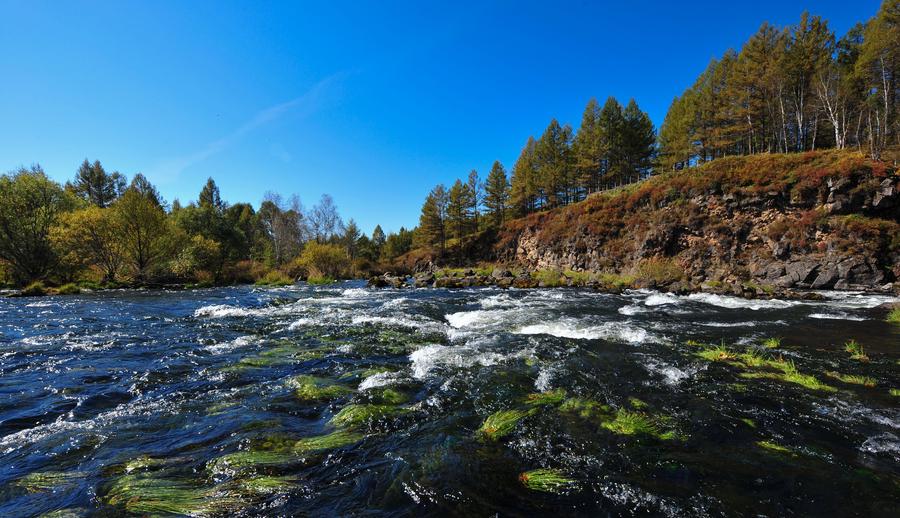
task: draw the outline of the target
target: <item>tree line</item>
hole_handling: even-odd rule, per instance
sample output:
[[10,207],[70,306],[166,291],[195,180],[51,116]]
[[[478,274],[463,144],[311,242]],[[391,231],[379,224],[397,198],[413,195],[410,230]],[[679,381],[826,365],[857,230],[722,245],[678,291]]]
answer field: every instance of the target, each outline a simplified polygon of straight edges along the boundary
[[57,284],[88,280],[99,284],[191,282],[214,284],[257,281],[273,271],[291,280],[299,277],[337,278],[364,271],[410,250],[411,234],[405,229],[387,236],[378,225],[369,237],[363,233],[353,219],[344,223],[332,198],[326,193],[314,207],[306,211],[297,195],[286,199],[275,193],[267,192],[257,211],[250,203],[230,204],[223,200],[214,179],[209,178],[196,199],[184,205],[177,199],[168,205],[156,187],[142,174],[136,174],[129,182],[121,172],[107,172],[99,161],[83,161],[72,180],[62,185],[50,179],[39,165],[12,171],[0,178],[0,281],[18,286],[38,280]]
[[678,169],[724,156],[774,152],[799,152],[824,148],[856,148],[867,152],[876,159],[890,146],[900,145],[900,120],[898,116],[898,92],[900,88],[900,0],[886,0],[874,18],[865,23],[858,23],[839,39],[829,27],[826,19],[805,12],[797,24],[780,28],[766,23],[737,51],[729,50],[719,59],[714,59],[691,87],[673,101],[659,133],[660,163],[661,169]]
[[485,181],[480,180],[477,171],[471,171],[466,181],[458,179],[449,189],[441,183],[431,190],[424,201],[417,230],[417,245],[436,248],[442,256],[449,240],[457,245],[464,237],[480,231],[499,228],[505,219],[581,201],[593,192],[637,181],[651,173],[656,153],[656,134],[651,120],[633,99],[624,107],[613,97],[609,97],[602,107],[594,98],[588,102],[577,132],[553,119],[539,138],[529,137],[509,176],[501,162],[495,161]]

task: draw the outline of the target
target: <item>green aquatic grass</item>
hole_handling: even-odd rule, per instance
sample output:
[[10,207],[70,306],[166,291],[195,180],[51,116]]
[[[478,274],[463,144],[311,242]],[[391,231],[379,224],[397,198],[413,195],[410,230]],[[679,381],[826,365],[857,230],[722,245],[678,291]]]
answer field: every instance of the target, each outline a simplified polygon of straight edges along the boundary
[[176,480],[138,475],[125,475],[115,480],[104,498],[105,503],[122,509],[131,514],[155,516],[175,515],[180,516],[201,516],[221,513],[239,508],[241,503],[238,499],[225,495],[217,494],[214,490],[197,486],[182,480]]
[[288,476],[257,476],[244,479],[240,479],[236,481],[237,488],[238,492],[255,496],[272,494],[285,493],[296,487],[296,477]]
[[835,371],[825,371],[826,376],[836,379],[844,383],[849,384],[859,385],[867,387],[875,387],[877,383],[875,379],[871,377],[860,375],[843,374]]
[[629,397],[628,400],[630,406],[634,409],[642,409],[648,407],[647,403],[635,397]]
[[388,405],[399,405],[405,403],[409,400],[409,396],[406,394],[397,390],[388,387],[381,390],[380,392],[376,390],[370,390],[372,399],[378,403]]
[[785,373],[767,372],[745,372],[738,375],[746,379],[767,379],[786,382],[799,385],[810,390],[829,392],[837,392],[836,388],[821,382],[815,376],[803,374],[796,372]]
[[753,428],[757,428],[757,426],[754,420],[749,418],[741,418],[740,420],[745,424],[750,427]]
[[122,465],[122,468],[125,473],[131,473],[137,471],[146,471],[156,469],[173,463],[170,459],[153,458],[145,455],[129,460]]
[[337,414],[333,416],[329,422],[332,426],[353,428],[366,425],[374,421],[378,421],[404,413],[408,411],[408,409],[394,405],[362,404],[351,404],[342,408]]
[[723,345],[718,345],[718,346],[707,348],[695,353],[699,357],[711,361],[731,361],[737,359],[737,355],[733,352]]
[[757,368],[766,366],[770,364],[770,361],[765,358],[764,356],[753,350],[750,350],[739,354],[737,357],[739,361],[749,368]]
[[553,469],[538,469],[524,472],[519,475],[519,480],[526,488],[530,490],[551,493],[564,493],[576,488],[576,481],[564,475],[561,471]]
[[480,438],[484,440],[495,441],[511,433],[522,419],[536,413],[536,407],[528,410],[516,409],[504,410],[496,412],[487,417],[477,432]]
[[867,362],[869,359],[864,350],[863,346],[853,339],[849,339],[845,344],[845,351],[850,354],[851,359],[860,361]]
[[793,456],[797,454],[791,449],[785,446],[769,441],[757,441],[756,444],[761,448],[768,451],[786,455]]
[[639,412],[635,412],[624,410],[619,410],[613,420],[602,423],[602,427],[610,431],[619,435],[644,435],[654,437],[663,440],[675,439],[675,432],[670,430],[663,431],[656,419],[649,415]]
[[889,395],[896,397],[900,397],[900,389],[894,388],[892,388],[888,390]]
[[533,406],[558,405],[562,403],[566,396],[566,389],[558,388],[549,391],[538,393],[533,393],[526,396],[526,404]]
[[764,340],[761,344],[766,348],[776,348],[780,347],[782,342],[781,338],[771,337]]
[[364,434],[343,430],[324,435],[301,439],[294,444],[293,451],[298,454],[304,454],[318,451],[334,449],[352,445],[357,443],[364,438]]
[[353,393],[354,391],[346,387],[336,384],[325,379],[306,375],[301,375],[287,379],[286,384],[293,389],[296,396],[302,401],[326,401],[335,399]]
[[607,405],[601,403],[594,400],[581,398],[569,398],[562,403],[559,408],[560,412],[577,415],[582,418],[588,419],[607,415],[611,412],[611,408]]
[[49,492],[72,485],[77,481],[85,477],[85,473],[74,471],[65,472],[55,471],[48,471],[44,472],[36,472],[30,473],[17,480],[15,484],[29,492]]
[[38,516],[38,518],[84,518],[89,516],[88,510],[81,508],[68,508],[66,509],[60,509],[44,513]]
[[887,323],[900,324],[900,305],[890,310],[886,318]]
[[208,463],[207,468],[212,474],[227,474],[232,475],[239,472],[249,470],[256,470],[261,468],[281,466],[295,463],[299,460],[296,456],[284,451],[264,450],[247,450],[231,453],[217,458]]

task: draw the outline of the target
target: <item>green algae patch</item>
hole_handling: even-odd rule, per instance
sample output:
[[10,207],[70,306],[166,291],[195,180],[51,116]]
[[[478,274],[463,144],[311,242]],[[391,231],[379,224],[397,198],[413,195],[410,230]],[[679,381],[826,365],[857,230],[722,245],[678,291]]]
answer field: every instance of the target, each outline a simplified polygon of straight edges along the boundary
[[798,373],[753,372],[747,372],[739,374],[739,376],[746,379],[767,379],[786,382],[798,385],[810,390],[829,392],[836,392],[837,389],[820,381],[815,376]]
[[629,397],[628,400],[630,406],[634,409],[642,409],[648,407],[647,403],[635,397]]
[[353,390],[321,378],[305,375],[293,377],[288,379],[286,383],[289,387],[293,389],[296,396],[302,401],[327,401],[351,394]]
[[616,414],[614,419],[601,423],[602,427],[616,434],[629,436],[638,435],[650,436],[662,440],[671,440],[676,438],[677,436],[674,430],[665,430],[659,419],[641,412],[635,412],[624,410],[620,410]]
[[15,485],[33,493],[38,492],[49,492],[64,488],[73,486],[79,480],[85,477],[86,473],[75,471],[66,472],[50,471],[45,472],[34,472],[26,475],[16,481]]
[[236,481],[237,491],[243,494],[254,496],[285,493],[297,487],[296,483],[297,479],[291,476],[256,476]]
[[218,514],[239,508],[241,504],[240,500],[226,495],[219,494],[213,489],[199,487],[182,480],[167,479],[141,475],[125,475],[115,480],[104,498],[104,502],[112,506],[121,508],[129,513],[141,515],[166,515],[199,516]]
[[409,409],[392,405],[364,404],[351,404],[342,408],[338,413],[333,416],[329,422],[332,426],[351,428],[359,427],[404,413],[409,411]]
[[477,432],[480,438],[487,441],[495,441],[512,433],[520,421],[526,417],[533,415],[537,412],[536,408],[526,410],[518,409],[504,410],[496,412],[487,417]]
[[526,396],[525,403],[532,406],[553,406],[558,405],[563,402],[566,396],[566,392],[565,389],[560,388],[540,393],[533,393]]
[[591,399],[579,398],[569,398],[560,405],[559,411],[563,413],[576,415],[586,419],[595,418],[610,414],[611,408],[607,405]]
[[868,357],[864,350],[863,346],[855,340],[851,339],[845,343],[845,351],[850,354],[850,358],[854,360],[865,362],[869,361]]
[[781,338],[773,337],[765,339],[762,343],[763,347],[770,349],[772,349],[780,347],[782,342]]
[[352,445],[358,443],[365,437],[364,434],[343,430],[324,435],[301,439],[293,445],[293,451],[298,454],[305,454],[313,452],[340,448]]
[[737,355],[722,345],[704,349],[695,353],[697,356],[708,361],[731,361],[737,359]]
[[239,472],[256,469],[282,466],[298,462],[300,459],[288,452],[272,450],[249,450],[245,451],[240,451],[228,454],[213,460],[207,465],[207,469],[214,474],[222,474],[233,475]]
[[796,456],[797,455],[795,451],[785,446],[769,441],[757,441],[755,444],[764,450],[782,455]]
[[537,469],[524,472],[519,475],[519,480],[528,490],[557,494],[570,492],[578,488],[575,480],[564,475],[561,471],[553,469]]
[[900,397],[900,389],[894,388],[892,388],[888,391],[890,395],[896,397]]
[[392,388],[385,388],[379,392],[372,389],[372,399],[380,404],[391,405],[397,405],[405,403],[409,400],[409,396],[406,394]]
[[900,325],[900,306],[897,306],[891,309],[886,318],[886,322]]
[[843,374],[835,371],[826,371],[825,375],[831,378],[836,379],[844,383],[863,386],[871,388],[875,387],[877,383],[875,379],[871,377],[860,375]]
[[741,418],[740,421],[744,423],[746,425],[751,428],[757,428],[757,424],[756,423],[753,419],[747,418]]

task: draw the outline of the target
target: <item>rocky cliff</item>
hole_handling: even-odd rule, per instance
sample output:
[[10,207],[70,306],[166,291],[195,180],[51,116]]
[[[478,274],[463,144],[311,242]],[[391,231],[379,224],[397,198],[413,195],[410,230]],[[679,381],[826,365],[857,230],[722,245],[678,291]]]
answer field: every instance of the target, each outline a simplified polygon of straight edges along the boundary
[[583,202],[509,222],[501,232],[494,250],[496,260],[519,265],[527,269],[629,274],[647,284],[681,290],[716,289],[770,293],[790,288],[900,290],[900,179],[894,166],[867,159],[859,153],[829,151],[787,155],[761,155],[719,159],[699,167],[663,174],[625,189],[593,195]]

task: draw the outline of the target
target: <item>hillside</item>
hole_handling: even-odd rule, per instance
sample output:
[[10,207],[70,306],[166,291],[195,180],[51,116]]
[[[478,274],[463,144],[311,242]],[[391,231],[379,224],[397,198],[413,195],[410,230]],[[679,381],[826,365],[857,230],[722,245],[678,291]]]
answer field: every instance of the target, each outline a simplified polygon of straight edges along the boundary
[[601,272],[630,273],[651,283],[675,284],[682,289],[740,286],[769,291],[786,288],[887,289],[900,275],[900,181],[894,168],[852,152],[827,151],[785,155],[767,154],[718,159],[702,166],[656,176],[642,183],[621,190],[594,195],[581,203],[511,221],[502,228],[494,253],[496,260],[516,264],[533,271],[550,269]]

